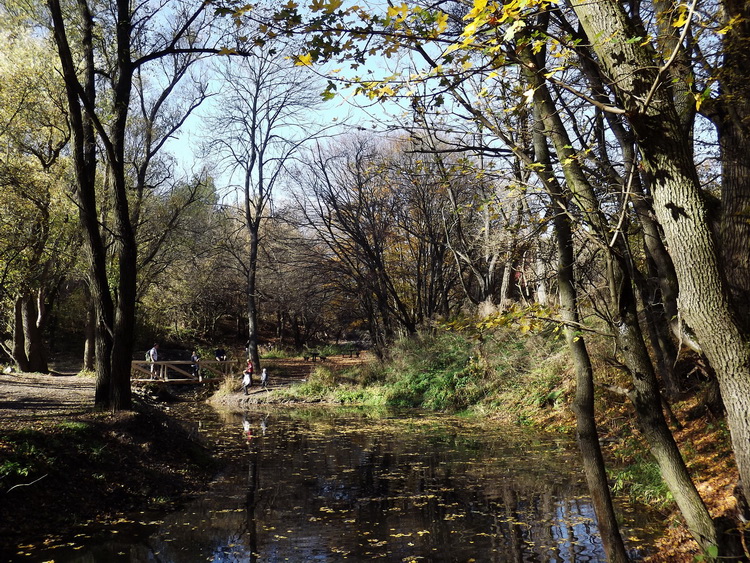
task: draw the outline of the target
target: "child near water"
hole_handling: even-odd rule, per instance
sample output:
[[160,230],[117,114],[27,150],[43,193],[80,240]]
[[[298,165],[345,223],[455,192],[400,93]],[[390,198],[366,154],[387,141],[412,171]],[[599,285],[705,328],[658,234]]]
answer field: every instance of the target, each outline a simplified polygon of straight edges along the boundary
[[252,361],[248,360],[247,366],[243,374],[243,384],[244,394],[248,396],[248,387],[252,386],[252,382],[253,366]]

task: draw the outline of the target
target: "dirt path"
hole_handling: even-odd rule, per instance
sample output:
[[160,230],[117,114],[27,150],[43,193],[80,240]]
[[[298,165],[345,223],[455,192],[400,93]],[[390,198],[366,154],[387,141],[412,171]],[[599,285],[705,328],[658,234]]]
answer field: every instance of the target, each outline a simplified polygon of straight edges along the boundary
[[18,374],[0,374],[0,424],[4,428],[20,426],[31,423],[36,423],[89,412],[93,406],[95,383],[93,377],[70,375]]
[[[93,377],[74,375],[75,371],[71,370],[66,372],[47,375],[41,374],[0,374],[0,425],[4,428],[22,427],[32,423],[57,422],[63,417],[75,416],[91,411],[94,401],[95,381]],[[263,362],[268,368],[270,376],[269,390],[296,383],[308,378],[313,369],[321,365],[338,368],[361,363],[366,360],[362,358],[351,358],[338,356],[314,363],[300,358],[278,359],[268,359]],[[266,392],[257,385],[252,388],[251,393]]]

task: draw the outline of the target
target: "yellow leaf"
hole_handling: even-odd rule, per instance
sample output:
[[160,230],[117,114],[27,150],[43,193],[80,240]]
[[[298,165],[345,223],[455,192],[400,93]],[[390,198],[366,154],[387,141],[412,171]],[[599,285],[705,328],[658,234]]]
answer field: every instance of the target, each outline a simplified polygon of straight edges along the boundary
[[731,18],[731,19],[725,27],[717,31],[718,35],[723,35],[727,33],[740,21],[741,17],[740,15],[737,15]]
[[474,20],[465,27],[463,33],[464,36],[469,36],[473,35],[476,31],[478,27],[479,23],[478,20]]
[[457,43],[452,43],[454,44],[449,45],[444,52],[443,55],[444,56],[460,48],[461,45]]
[[673,23],[673,27],[681,27],[685,25],[688,21],[688,18],[686,14],[682,14],[678,19],[678,20]]
[[517,32],[524,28],[526,25],[523,20],[517,20],[512,24],[506,32],[504,36],[504,41],[509,41],[513,40]]
[[700,94],[694,94],[694,97],[696,101],[696,111],[700,111],[700,108],[702,104],[703,99],[704,99],[702,95]]
[[672,27],[682,27],[689,21],[688,15],[688,11],[686,6],[682,5],[678,8],[680,11],[677,20],[672,23]]
[[437,16],[436,20],[437,26],[437,33],[441,33],[447,28],[448,16],[446,13],[440,12]]
[[397,18],[398,21],[402,21],[407,18],[408,12],[408,6],[403,2],[400,6],[389,6],[387,13],[388,17],[393,18]]
[[311,66],[313,62],[312,59],[312,54],[310,53],[306,53],[308,54],[298,56],[295,65],[298,66]]
[[485,9],[487,4],[487,0],[474,0],[474,4],[473,8],[463,19],[465,20],[474,19]]

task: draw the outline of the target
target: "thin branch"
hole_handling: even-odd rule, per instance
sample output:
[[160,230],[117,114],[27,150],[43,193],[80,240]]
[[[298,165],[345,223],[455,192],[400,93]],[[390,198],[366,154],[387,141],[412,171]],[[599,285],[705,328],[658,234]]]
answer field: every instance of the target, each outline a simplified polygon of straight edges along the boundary
[[33,485],[40,481],[46,477],[47,477],[47,474],[46,474],[32,482],[28,483],[24,483],[18,484],[14,486],[9,489],[8,490],[6,494],[17,488],[29,486]]

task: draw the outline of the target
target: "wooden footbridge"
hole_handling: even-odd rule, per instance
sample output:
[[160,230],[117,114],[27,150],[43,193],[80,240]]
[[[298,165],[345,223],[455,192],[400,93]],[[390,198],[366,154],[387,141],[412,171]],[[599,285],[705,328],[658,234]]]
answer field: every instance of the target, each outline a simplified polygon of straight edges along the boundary
[[232,361],[215,361],[201,360],[197,363],[190,361],[160,361],[152,362],[143,360],[131,362],[131,383],[143,383],[156,382],[174,384],[202,384],[207,382],[220,380],[229,375],[241,373],[242,368],[238,362]]

